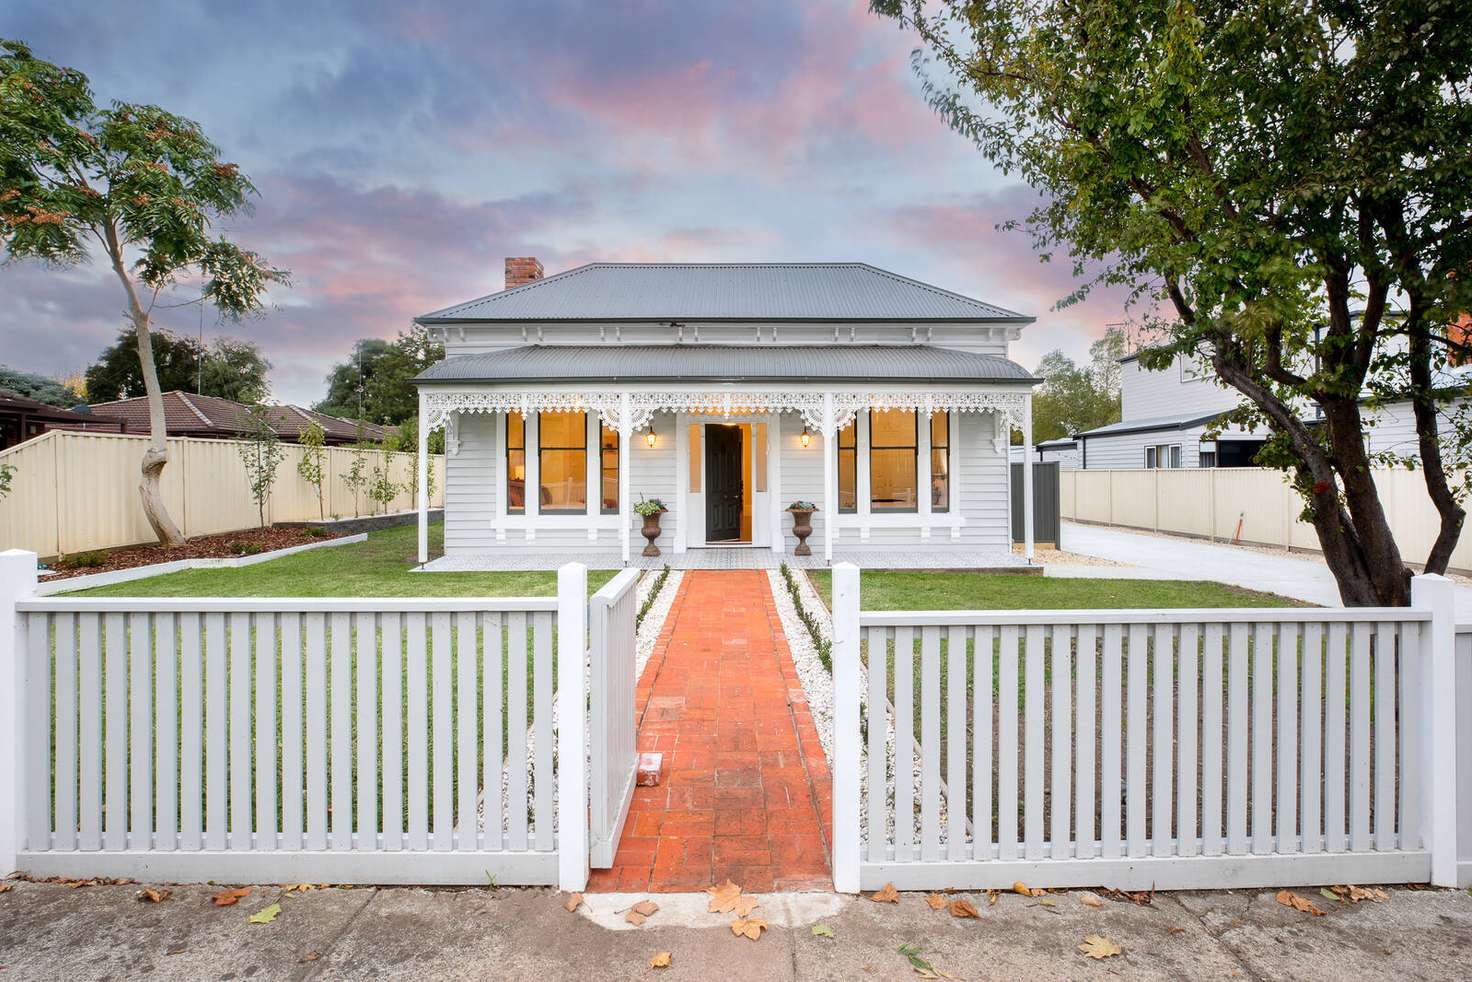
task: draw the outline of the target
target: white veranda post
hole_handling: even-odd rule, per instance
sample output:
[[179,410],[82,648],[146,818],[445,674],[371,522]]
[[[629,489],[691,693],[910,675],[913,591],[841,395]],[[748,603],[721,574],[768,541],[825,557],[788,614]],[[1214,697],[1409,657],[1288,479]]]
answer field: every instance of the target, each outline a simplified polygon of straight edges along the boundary
[[1025,557],[1030,563],[1034,557],[1034,515],[1032,425],[1032,397],[1030,391],[1026,397],[1023,408],[1022,430],[1023,444],[1023,505],[1024,549]]
[[417,456],[417,507],[418,511],[417,526],[417,555],[420,566],[428,562],[428,512],[429,504],[428,481],[428,450],[429,422],[426,410],[426,395],[421,391],[418,399]]
[[626,565],[631,559],[631,505],[629,498],[631,448],[630,444],[632,437],[631,400],[629,392],[620,393],[618,425],[618,482],[620,534],[622,560]]
[[836,453],[834,442],[836,434],[834,396],[829,392],[823,398],[822,435],[822,450],[824,461],[824,499],[823,503],[824,549],[825,561],[831,562],[833,553],[833,543],[836,524]]

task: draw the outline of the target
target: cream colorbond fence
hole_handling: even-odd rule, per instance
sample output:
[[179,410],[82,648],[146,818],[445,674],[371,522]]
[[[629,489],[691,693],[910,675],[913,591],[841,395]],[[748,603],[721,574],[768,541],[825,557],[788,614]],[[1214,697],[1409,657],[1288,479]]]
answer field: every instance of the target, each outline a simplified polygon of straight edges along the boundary
[[[1223,540],[1239,537],[1242,542],[1318,552],[1319,542],[1311,525],[1298,519],[1304,504],[1278,471],[1258,468],[1214,469],[1063,470],[1060,474],[1060,509],[1064,519]],[[1419,561],[1430,549],[1438,530],[1438,516],[1426,493],[1423,476],[1419,471],[1377,470],[1376,482],[1393,530],[1407,561]],[[1451,568],[1472,571],[1472,537],[1464,536],[1452,555]]]
[[1458,654],[1451,582],[1436,576],[1415,578],[1411,608],[1034,611],[859,611],[859,570],[843,563],[834,568],[834,872],[838,890],[1004,888],[1019,880],[1035,886],[1206,889],[1323,883],[1427,881],[1449,886],[1472,878],[1472,867],[1459,864],[1458,809],[1472,806],[1458,752],[1469,751],[1458,731],[1469,693],[1458,689]]
[[[0,453],[0,461],[15,468],[11,492],[0,501],[0,549],[19,548],[50,556],[152,541],[154,537],[142,510],[138,494],[139,468],[148,438],[140,436],[54,431]],[[259,516],[250,492],[237,440],[169,439],[170,461],[163,474],[163,491],[170,513],[186,536],[208,535],[258,526]],[[354,451],[349,448],[324,448],[323,506],[320,510],[315,487],[301,478],[296,468],[306,450],[296,444],[281,444],[284,454],[267,511],[267,522],[312,521],[322,517],[368,515],[385,510],[368,498],[366,486],[357,497],[342,479],[352,466]],[[414,454],[389,453],[391,478],[404,489],[386,508],[387,512],[409,511],[416,505],[409,490],[414,471]],[[433,459],[435,506],[443,501],[444,459]],[[365,449],[365,473],[382,462],[383,453]]]

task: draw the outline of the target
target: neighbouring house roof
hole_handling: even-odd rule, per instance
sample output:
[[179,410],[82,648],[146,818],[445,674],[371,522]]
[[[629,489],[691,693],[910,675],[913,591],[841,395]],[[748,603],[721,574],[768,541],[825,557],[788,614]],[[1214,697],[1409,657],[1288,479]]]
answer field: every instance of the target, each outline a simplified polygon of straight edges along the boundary
[[1094,438],[1144,432],[1185,429],[1211,422],[1227,414],[1231,409],[1206,412],[1195,411],[1191,413],[1127,420],[1122,421],[1074,434],[1074,439]]
[[816,346],[689,345],[533,345],[447,358],[415,377],[417,383],[537,381],[669,381],[690,379],[728,381],[776,381],[887,380],[917,382],[994,382],[1032,384],[1038,382],[1024,367],[999,356],[921,345],[892,346],[835,344]]
[[592,263],[415,318],[422,325],[487,321],[854,321],[1031,322],[1034,318],[862,263]]
[[1069,438],[1059,438],[1051,440],[1044,441],[1034,444],[1035,449],[1039,450],[1060,449],[1068,449],[1076,447],[1076,440]]
[[68,423],[80,425],[90,424],[98,428],[110,428],[114,430],[118,428],[113,420],[101,419],[87,412],[60,408],[28,397],[7,389],[0,389],[0,411],[61,424]]
[[[168,435],[228,438],[242,435],[250,431],[248,406],[231,400],[174,390],[163,394],[166,428]],[[358,423],[295,406],[267,406],[272,426],[282,439],[295,443],[313,419],[321,424],[330,444],[349,443],[357,441]],[[120,419],[130,433],[147,433],[150,427],[147,397],[135,397],[111,402],[93,404],[90,408],[94,415]],[[365,441],[380,442],[392,428],[365,423],[362,428]]]

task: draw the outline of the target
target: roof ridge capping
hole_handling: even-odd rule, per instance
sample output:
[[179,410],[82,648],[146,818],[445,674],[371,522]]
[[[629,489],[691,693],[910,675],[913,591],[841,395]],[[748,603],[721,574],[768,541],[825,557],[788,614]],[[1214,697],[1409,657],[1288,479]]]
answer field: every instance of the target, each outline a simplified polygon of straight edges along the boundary
[[[508,321],[659,321],[664,320],[753,321],[862,321],[883,322],[974,321],[1033,323],[1036,318],[861,261],[753,262],[631,262],[597,261],[420,315],[413,320],[422,325],[451,321],[503,320]],[[950,302],[955,309],[904,311],[904,296],[894,293],[879,300],[888,300],[888,310],[863,313],[855,305],[875,302],[873,294],[860,299],[851,295],[842,300],[848,309],[795,311],[786,313],[777,310],[757,311],[760,303],[749,305],[752,309],[729,312],[695,309],[699,304],[683,311],[674,306],[662,311],[652,307],[636,313],[630,309],[598,311],[598,299],[574,294],[547,301],[552,310],[517,309],[516,301],[528,297],[534,288],[562,285],[575,278],[599,270],[846,270],[866,274]],[[837,284],[818,282],[810,286],[813,295],[833,303]],[[627,295],[616,297],[617,289],[609,289],[609,304],[628,303]],[[769,292],[789,301],[796,294],[790,289]],[[688,294],[670,303],[691,302]],[[769,303],[774,297],[752,294]]]

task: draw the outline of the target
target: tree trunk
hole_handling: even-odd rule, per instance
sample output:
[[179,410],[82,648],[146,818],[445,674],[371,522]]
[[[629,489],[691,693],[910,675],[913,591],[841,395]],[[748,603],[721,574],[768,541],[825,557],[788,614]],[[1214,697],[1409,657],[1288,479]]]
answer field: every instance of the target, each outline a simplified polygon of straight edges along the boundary
[[143,457],[139,490],[141,504],[145,515],[162,545],[176,548],[186,540],[168,513],[161,490],[161,475],[169,459],[164,406],[152,350],[149,314],[141,305],[134,285],[125,268],[121,247],[114,228],[109,224],[106,229],[107,247],[114,271],[124,286],[129,301],[129,318],[133,325],[149,409],[150,431],[150,445]]

